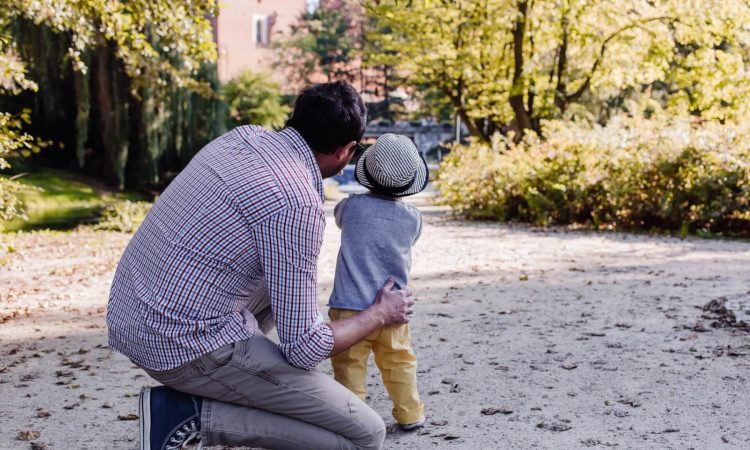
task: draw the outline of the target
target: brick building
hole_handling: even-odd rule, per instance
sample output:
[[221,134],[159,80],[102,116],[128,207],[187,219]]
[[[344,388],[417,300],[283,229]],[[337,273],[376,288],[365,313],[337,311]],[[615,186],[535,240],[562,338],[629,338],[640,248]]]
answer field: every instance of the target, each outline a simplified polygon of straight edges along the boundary
[[[273,40],[290,27],[310,4],[309,0],[220,0],[220,9],[218,17],[213,18],[214,38],[217,44],[218,54],[218,73],[220,81],[226,82],[245,70],[273,72],[272,64],[274,59]],[[283,82],[282,75],[273,73],[278,82]]]

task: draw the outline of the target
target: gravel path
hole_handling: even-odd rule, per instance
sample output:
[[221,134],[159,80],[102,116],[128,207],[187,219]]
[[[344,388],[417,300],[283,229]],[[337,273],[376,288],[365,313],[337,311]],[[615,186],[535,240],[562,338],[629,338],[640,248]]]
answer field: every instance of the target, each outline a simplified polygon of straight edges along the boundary
[[[425,233],[415,249],[411,285],[419,301],[411,335],[420,363],[420,389],[429,414],[427,428],[415,433],[389,432],[385,448],[414,450],[438,447],[462,449],[607,447],[697,449],[750,448],[750,335],[740,327],[714,328],[715,316],[700,309],[711,300],[725,295],[736,309],[737,319],[749,321],[750,242],[670,238],[610,233],[573,232],[451,220],[446,211],[416,199],[426,218]],[[137,420],[133,420],[140,386],[153,383],[125,358],[107,348],[104,316],[107,294],[114,268],[129,235],[81,230],[69,233],[32,233],[18,236],[12,262],[0,269],[0,449],[137,449]],[[330,219],[320,263],[321,305],[330,291],[338,243],[337,231]],[[375,367],[371,371],[370,404],[392,425],[388,400]],[[320,369],[331,372],[327,362]]]

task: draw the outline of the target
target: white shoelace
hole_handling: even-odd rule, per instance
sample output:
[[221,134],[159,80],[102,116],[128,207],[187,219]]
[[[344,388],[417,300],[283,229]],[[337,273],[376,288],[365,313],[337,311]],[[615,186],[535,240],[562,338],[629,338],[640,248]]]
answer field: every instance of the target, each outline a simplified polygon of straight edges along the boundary
[[[177,450],[187,448],[185,447],[195,439],[200,439],[200,432],[197,427],[195,421],[190,421],[190,423],[183,425],[182,430],[177,430],[176,432],[177,438],[172,437],[166,446],[166,450]],[[202,443],[199,443],[198,450],[202,449]]]

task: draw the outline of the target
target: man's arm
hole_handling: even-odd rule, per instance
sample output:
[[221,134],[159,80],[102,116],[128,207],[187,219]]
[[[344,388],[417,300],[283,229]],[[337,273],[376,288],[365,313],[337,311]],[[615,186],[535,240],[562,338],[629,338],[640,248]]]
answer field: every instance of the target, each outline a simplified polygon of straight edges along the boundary
[[334,337],[331,329],[324,321],[319,311],[317,301],[317,263],[325,225],[324,211],[320,208],[312,207],[300,207],[282,211],[262,223],[255,229],[254,234],[280,342],[279,347],[289,363],[299,368],[311,370],[329,355],[334,345]]

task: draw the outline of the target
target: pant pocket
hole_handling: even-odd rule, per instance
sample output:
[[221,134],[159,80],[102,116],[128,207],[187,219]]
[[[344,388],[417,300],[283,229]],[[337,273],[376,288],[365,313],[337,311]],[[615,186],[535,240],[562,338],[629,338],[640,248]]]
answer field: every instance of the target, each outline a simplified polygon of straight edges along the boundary
[[203,357],[214,364],[214,365],[221,366],[228,364],[232,359],[235,349],[236,343],[231,343],[214,350]]
[[255,372],[263,372],[277,369],[280,364],[288,365],[286,358],[275,343],[266,337],[261,335],[256,335],[249,339],[237,342],[235,351],[232,357],[232,364],[237,365],[245,369]]
[[193,363],[189,363],[174,369],[160,372],[147,370],[146,371],[152,378],[166,386],[172,387],[178,389],[178,387],[184,384],[198,375],[199,371],[195,368]]

